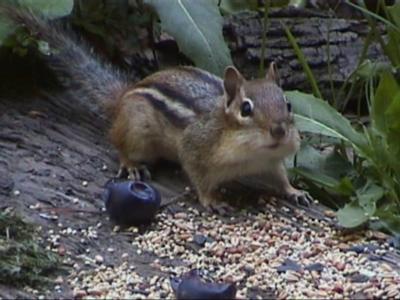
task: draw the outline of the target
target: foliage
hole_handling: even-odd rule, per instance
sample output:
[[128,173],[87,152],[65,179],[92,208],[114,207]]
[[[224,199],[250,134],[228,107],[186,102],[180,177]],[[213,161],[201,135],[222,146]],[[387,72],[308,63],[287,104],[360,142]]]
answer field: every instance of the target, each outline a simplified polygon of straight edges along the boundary
[[319,97],[317,98],[322,98],[322,96],[320,92],[316,81],[309,66],[303,53],[300,49],[295,38],[292,34],[289,28],[283,23],[281,23],[284,29],[287,36],[288,40],[290,43],[295,52],[298,59],[310,83],[313,91],[314,96]]
[[[308,146],[302,148],[297,159],[299,163],[293,171],[312,184],[310,189],[324,190],[332,194],[348,199],[349,203],[338,211],[338,219],[343,226],[352,227],[360,225],[371,218],[375,219],[385,212],[389,204],[391,208],[391,217],[386,216],[382,223],[395,232],[400,232],[400,227],[389,226],[387,222],[400,218],[400,186],[400,163],[398,159],[400,152],[400,141],[394,137],[400,135],[399,116],[400,89],[390,73],[383,73],[379,85],[371,100],[372,106],[371,116],[373,121],[369,127],[364,127],[364,132],[358,132],[352,127],[347,119],[336,111],[326,102],[309,95],[298,92],[288,92],[287,95],[293,106],[298,127],[300,131],[319,135],[330,138],[325,140],[328,150],[327,155],[323,155],[312,147]],[[306,145],[312,145],[321,147],[321,140],[307,142]],[[329,201],[336,203],[335,198],[330,198]],[[324,194],[319,191],[318,195]]]
[[230,53],[222,35],[222,25],[223,21],[215,1],[211,0],[200,1],[182,0],[172,0],[168,1],[160,0],[145,0],[145,2],[153,7],[157,12],[161,20],[161,25],[165,31],[174,36],[181,51],[194,60],[196,66],[207,70],[218,75],[222,75],[226,66],[232,64]]
[[256,0],[249,0],[245,1],[241,0],[220,0],[218,4],[219,4],[219,8],[223,14],[231,14],[246,10],[257,10],[258,8],[258,1]]
[[[73,6],[73,0],[8,0],[7,3],[12,3],[18,5],[22,7],[26,7],[37,13],[39,13],[45,16],[50,19],[62,17],[70,14],[72,10]],[[4,18],[0,18],[0,46],[2,45],[7,37],[15,31],[16,26],[8,20]]]
[[18,286],[31,285],[41,285],[49,282],[48,274],[59,268],[59,262],[56,255],[50,251],[44,250],[37,240],[37,232],[33,229],[32,225],[27,223],[11,212],[4,211],[0,213],[0,283],[4,284]]
[[[400,139],[400,85],[391,72],[399,67],[397,57],[400,53],[398,45],[393,42],[400,38],[399,33],[400,4],[385,8],[390,18],[385,20],[390,39],[385,46],[392,45],[384,50],[392,63],[392,69],[363,59],[354,73],[364,79],[366,102],[369,113],[370,121],[368,125],[362,124],[351,125],[349,121],[326,102],[309,95],[297,92],[287,92],[288,97],[292,102],[296,120],[300,131],[310,134],[315,137],[305,142],[297,158],[298,164],[292,171],[298,175],[308,184],[311,192],[337,205],[339,199],[344,199],[346,203],[338,212],[338,220],[344,227],[353,227],[358,226],[370,220],[379,220],[382,226],[395,233],[400,233]],[[315,147],[326,149],[325,153],[315,149]],[[375,85],[379,77],[379,86]],[[377,25],[371,21],[372,27]],[[375,14],[368,12],[370,16]]]

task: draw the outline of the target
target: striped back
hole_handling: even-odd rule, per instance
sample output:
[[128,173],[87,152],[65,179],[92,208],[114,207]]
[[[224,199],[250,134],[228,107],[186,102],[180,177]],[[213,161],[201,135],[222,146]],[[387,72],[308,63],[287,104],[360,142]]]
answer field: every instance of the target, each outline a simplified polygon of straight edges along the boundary
[[193,120],[195,116],[211,111],[216,105],[219,98],[223,93],[223,84],[222,79],[200,69],[192,67],[179,67],[158,72],[146,78],[138,83],[134,86],[134,94],[144,96],[155,109],[160,111],[174,125],[180,127],[185,127]]

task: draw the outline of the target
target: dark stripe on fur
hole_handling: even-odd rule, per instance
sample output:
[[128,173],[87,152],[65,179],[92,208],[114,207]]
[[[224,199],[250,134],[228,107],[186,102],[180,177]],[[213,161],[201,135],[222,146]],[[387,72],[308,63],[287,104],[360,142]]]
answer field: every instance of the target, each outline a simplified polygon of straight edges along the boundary
[[186,127],[189,123],[190,121],[189,119],[182,116],[180,114],[173,110],[169,108],[167,104],[163,101],[158,99],[151,94],[152,93],[142,92],[135,92],[135,95],[141,96],[149,102],[156,110],[161,111],[174,126],[182,128]]
[[158,91],[162,94],[171,99],[171,101],[175,101],[180,103],[187,108],[195,112],[199,112],[198,108],[196,107],[195,103],[192,98],[188,98],[188,96],[184,94],[183,94],[178,90],[169,86],[168,84],[165,84],[161,82],[156,82],[152,82],[142,83],[136,86],[139,87],[152,88]]
[[205,71],[200,70],[195,68],[180,67],[179,69],[182,71],[186,72],[191,75],[193,75],[198,78],[197,79],[205,82],[211,86],[213,86],[220,95],[222,95],[224,91],[223,88],[223,84],[221,79]]

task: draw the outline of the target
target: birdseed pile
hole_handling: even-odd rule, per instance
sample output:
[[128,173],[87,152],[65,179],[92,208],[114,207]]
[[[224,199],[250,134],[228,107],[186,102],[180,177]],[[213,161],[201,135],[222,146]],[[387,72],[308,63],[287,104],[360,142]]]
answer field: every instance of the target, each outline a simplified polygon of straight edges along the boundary
[[[236,212],[231,218],[224,218],[204,212],[200,212],[187,203],[177,203],[178,210],[173,211],[165,210],[158,214],[152,225],[141,233],[136,227],[124,230],[131,233],[132,252],[151,258],[149,265],[150,271],[147,276],[136,271],[135,265],[126,261],[119,265],[107,266],[100,255],[92,258],[95,267],[84,270],[74,270],[68,278],[68,284],[72,287],[75,298],[104,298],[145,299],[174,298],[170,283],[170,277],[178,277],[193,269],[197,269],[205,281],[235,282],[238,289],[237,297],[257,299],[268,298],[341,298],[345,297],[380,298],[384,297],[400,299],[400,270],[384,259],[385,255],[395,252],[380,235],[371,231],[345,234],[334,228],[333,223],[310,218],[303,210],[277,206],[270,203],[264,203],[264,212],[244,210]],[[131,254],[125,252],[121,257],[122,262]],[[124,233],[115,227],[115,235]],[[327,212],[326,216],[333,218],[332,212]],[[286,215],[279,214],[281,209]]]

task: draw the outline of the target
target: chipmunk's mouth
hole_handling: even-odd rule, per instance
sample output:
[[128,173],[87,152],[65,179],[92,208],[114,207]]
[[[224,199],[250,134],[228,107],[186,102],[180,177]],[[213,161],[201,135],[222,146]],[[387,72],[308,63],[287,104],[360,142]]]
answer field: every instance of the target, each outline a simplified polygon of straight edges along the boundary
[[278,142],[275,143],[271,145],[268,145],[267,148],[271,149],[275,149],[279,147],[281,144]]

